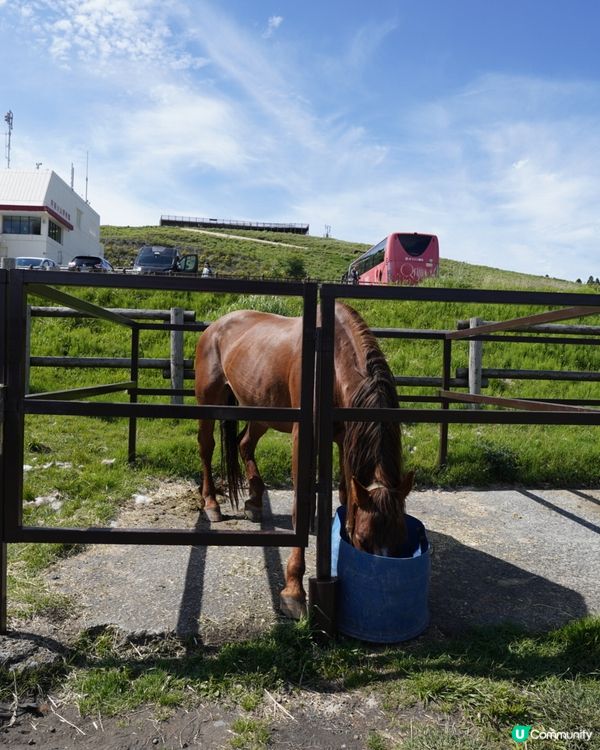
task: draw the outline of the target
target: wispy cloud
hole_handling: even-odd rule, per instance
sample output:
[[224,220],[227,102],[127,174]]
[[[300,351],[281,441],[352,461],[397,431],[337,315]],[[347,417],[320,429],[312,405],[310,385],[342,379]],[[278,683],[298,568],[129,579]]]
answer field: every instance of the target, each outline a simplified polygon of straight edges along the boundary
[[344,57],[344,65],[357,69],[362,67],[369,62],[378,48],[386,37],[396,30],[398,23],[395,19],[390,18],[382,21],[372,21],[364,25],[357,30],[352,37],[346,54]]
[[283,22],[284,18],[277,15],[269,17],[266,30],[262,34],[263,38],[270,38]]

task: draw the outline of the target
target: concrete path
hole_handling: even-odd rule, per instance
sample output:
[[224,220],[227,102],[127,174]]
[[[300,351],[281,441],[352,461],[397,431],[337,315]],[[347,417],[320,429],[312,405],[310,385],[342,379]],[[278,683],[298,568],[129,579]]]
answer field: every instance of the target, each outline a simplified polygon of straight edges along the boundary
[[[488,491],[414,491],[409,498],[407,510],[425,523],[433,549],[430,599],[432,632],[452,633],[474,624],[491,624],[510,619],[533,629],[544,629],[590,613],[600,613],[600,490],[512,490]],[[196,634],[207,643],[262,632],[278,619],[278,596],[282,586],[287,549],[261,548],[103,546],[98,544],[54,567],[49,574],[50,586],[74,598],[78,628],[111,623],[128,632],[176,632],[180,634]],[[164,485],[158,493],[132,502],[119,519],[118,526],[194,527],[200,515],[194,504],[197,489],[182,482]],[[291,492],[272,490],[266,494],[263,527],[290,529]],[[256,528],[252,523],[234,515],[223,524],[237,528]],[[315,573],[314,536],[307,553],[307,576]]]

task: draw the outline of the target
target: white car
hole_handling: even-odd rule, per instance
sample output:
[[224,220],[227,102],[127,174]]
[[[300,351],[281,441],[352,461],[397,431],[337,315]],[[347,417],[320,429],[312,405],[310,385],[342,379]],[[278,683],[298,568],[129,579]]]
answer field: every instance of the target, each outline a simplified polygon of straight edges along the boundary
[[43,257],[26,257],[17,257],[16,260],[15,267],[19,269],[51,270],[59,270],[60,266],[52,259]]

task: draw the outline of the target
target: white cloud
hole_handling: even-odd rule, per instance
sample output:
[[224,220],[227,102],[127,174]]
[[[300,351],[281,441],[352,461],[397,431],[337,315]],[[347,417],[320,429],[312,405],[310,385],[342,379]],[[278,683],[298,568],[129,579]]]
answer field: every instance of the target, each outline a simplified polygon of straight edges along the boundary
[[158,0],[40,0],[21,3],[20,12],[36,30],[35,40],[48,49],[53,59],[69,67],[79,63],[92,64],[92,70],[97,72],[123,59],[141,62],[160,60],[163,67],[197,67],[205,64],[206,60],[181,52],[177,40],[173,38],[167,20],[168,9]]
[[242,144],[245,140],[242,126],[238,124],[238,117],[229,103],[216,97],[197,93],[185,88],[172,85],[162,85],[148,92],[149,104],[131,113],[126,112],[122,114],[123,141],[129,154],[141,165],[157,164],[172,171],[179,169],[185,164],[186,168],[213,168],[224,172],[242,170],[248,157]]
[[274,33],[281,25],[284,19],[282,16],[271,16],[268,20],[266,29],[262,36],[265,38],[270,38]]

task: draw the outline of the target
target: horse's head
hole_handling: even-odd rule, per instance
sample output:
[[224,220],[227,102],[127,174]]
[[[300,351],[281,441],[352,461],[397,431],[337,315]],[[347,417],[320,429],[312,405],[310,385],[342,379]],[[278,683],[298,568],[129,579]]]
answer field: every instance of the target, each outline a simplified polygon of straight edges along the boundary
[[366,487],[361,484],[356,478],[352,476],[347,503],[346,530],[354,547],[369,553],[384,556],[397,556],[402,545],[406,542],[407,532],[404,511],[406,498],[413,486],[414,472],[410,472],[402,478],[399,487],[389,488],[384,483],[376,481]]

